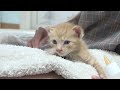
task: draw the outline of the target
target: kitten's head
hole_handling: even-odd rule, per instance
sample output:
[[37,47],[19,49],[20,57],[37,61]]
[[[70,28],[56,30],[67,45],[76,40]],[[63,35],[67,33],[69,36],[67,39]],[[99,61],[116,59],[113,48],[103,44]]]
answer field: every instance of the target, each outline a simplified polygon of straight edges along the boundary
[[80,41],[84,35],[83,32],[82,28],[79,26],[72,24],[68,23],[64,23],[62,24],[57,25],[54,27],[49,29],[49,36],[50,44],[52,47],[53,48],[57,51],[54,51],[60,56],[65,56],[71,53],[72,52],[78,51],[80,46]]

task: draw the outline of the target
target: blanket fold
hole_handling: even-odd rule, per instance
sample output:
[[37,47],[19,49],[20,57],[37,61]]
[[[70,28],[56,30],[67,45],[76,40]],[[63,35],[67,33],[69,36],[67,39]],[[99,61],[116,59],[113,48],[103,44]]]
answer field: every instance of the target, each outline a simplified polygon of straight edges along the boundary
[[[95,69],[95,68],[91,66],[84,63],[78,62],[73,62],[62,58],[54,55],[50,55],[48,54],[44,51],[40,49],[31,48],[22,46],[6,45],[0,45],[0,77],[19,77],[27,75],[33,75],[47,73],[54,71],[59,75],[66,79],[91,79],[91,76],[94,75],[98,75],[98,74]],[[90,51],[100,63],[104,68],[104,64],[103,59],[102,61],[104,55],[108,56],[110,59],[117,62],[119,66],[120,66],[120,65],[118,62],[120,62],[120,57],[119,55],[110,53],[105,51],[92,49]]]

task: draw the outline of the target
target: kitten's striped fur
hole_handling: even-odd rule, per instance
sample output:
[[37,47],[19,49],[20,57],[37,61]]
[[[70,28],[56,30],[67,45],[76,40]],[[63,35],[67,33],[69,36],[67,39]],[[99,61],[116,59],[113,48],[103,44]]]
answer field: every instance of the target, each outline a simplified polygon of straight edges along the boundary
[[[59,24],[54,27],[50,28],[49,29],[49,38],[50,44],[52,48],[51,51],[52,49],[52,54],[56,54],[63,57],[66,56],[68,59],[73,60],[81,61],[85,63],[89,64],[96,68],[97,71],[100,76],[100,77],[105,78],[107,78],[103,69],[93,56],[89,53],[88,48],[86,44],[83,39],[82,39],[84,35],[83,31],[81,27],[70,23],[61,23],[63,24]],[[71,42],[70,43],[66,45],[63,43],[67,40]],[[57,42],[57,44],[53,44],[53,40],[56,40]],[[58,49],[62,50],[61,52],[57,52],[56,50]]]

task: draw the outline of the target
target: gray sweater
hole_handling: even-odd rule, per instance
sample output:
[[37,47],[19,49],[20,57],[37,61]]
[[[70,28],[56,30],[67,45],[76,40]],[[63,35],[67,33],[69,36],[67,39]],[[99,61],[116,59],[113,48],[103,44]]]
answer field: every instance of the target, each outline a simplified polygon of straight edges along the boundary
[[120,44],[120,11],[81,11],[80,13],[71,20],[70,21],[70,22],[81,25],[85,31],[85,34],[84,39],[88,45],[90,49],[91,48],[94,48],[108,50],[114,50],[117,45]]

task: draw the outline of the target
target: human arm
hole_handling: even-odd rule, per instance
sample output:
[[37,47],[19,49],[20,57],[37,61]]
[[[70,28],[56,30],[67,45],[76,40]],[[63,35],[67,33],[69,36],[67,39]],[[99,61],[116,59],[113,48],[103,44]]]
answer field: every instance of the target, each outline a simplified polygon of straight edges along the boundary
[[68,22],[76,24],[80,23],[79,22],[80,17],[81,13],[79,12],[78,14],[71,19],[66,22]]

